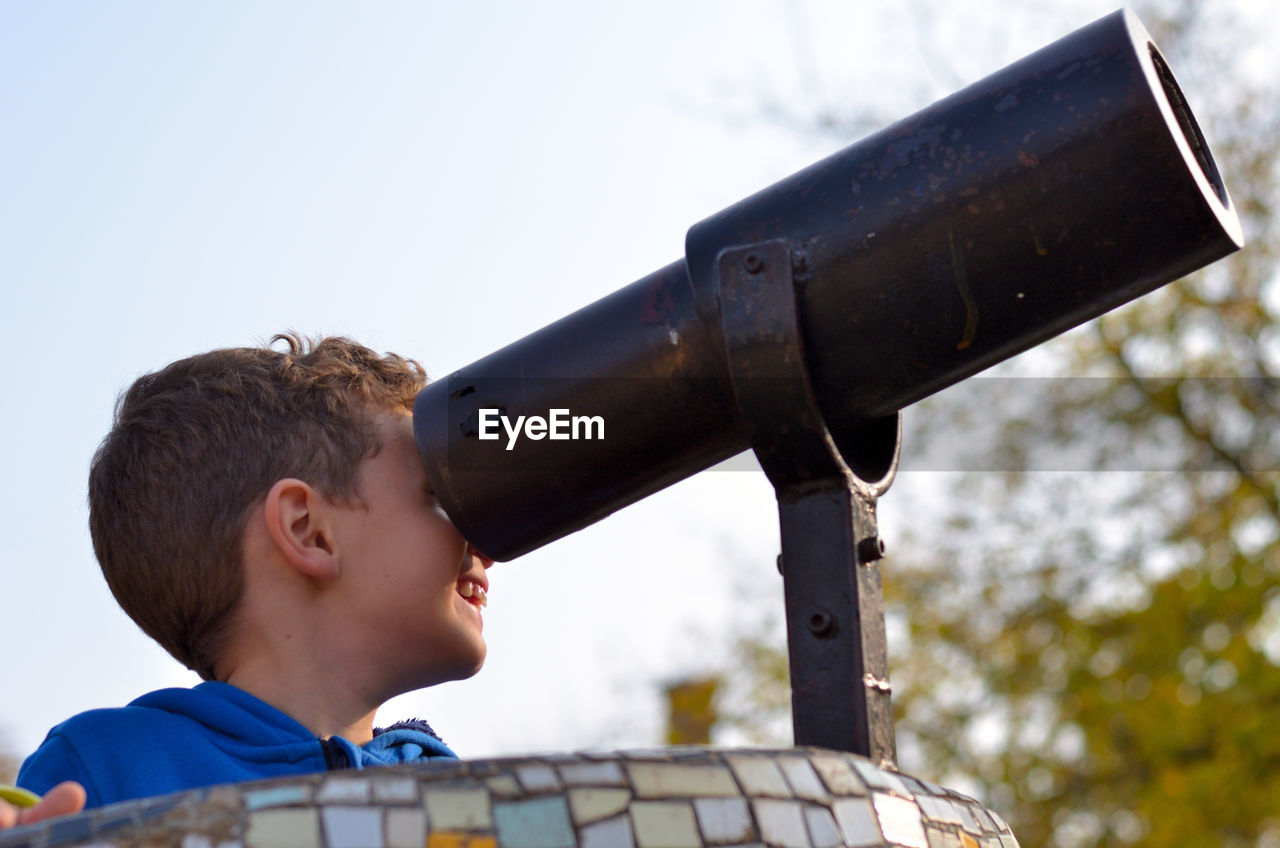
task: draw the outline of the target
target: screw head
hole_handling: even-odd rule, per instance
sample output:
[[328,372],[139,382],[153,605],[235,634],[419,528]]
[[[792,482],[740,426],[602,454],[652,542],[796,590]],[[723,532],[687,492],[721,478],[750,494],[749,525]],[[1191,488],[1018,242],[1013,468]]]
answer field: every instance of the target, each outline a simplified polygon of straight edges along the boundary
[[808,621],[808,628],[813,635],[819,638],[827,638],[835,634],[836,628],[836,622],[833,616],[827,611],[822,609],[818,609],[811,614]]
[[750,253],[743,258],[744,266],[748,273],[755,274],[762,270],[764,266],[763,260],[758,254]]

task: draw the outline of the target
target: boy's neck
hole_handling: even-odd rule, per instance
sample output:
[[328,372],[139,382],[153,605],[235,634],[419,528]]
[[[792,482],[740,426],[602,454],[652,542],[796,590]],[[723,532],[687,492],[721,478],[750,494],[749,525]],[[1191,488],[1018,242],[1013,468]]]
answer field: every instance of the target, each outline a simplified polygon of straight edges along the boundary
[[373,723],[378,704],[370,704],[357,695],[358,688],[345,685],[334,676],[319,684],[313,679],[296,679],[286,675],[239,666],[224,681],[245,691],[296,720],[317,737],[323,739],[338,735],[357,745],[364,745],[373,738]]

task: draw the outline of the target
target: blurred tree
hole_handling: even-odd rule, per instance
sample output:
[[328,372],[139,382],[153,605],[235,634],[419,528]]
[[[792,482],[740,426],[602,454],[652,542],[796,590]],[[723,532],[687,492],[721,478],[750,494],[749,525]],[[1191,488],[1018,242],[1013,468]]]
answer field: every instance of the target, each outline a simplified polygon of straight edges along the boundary
[[[1188,93],[1245,225],[1247,249],[1007,365],[998,379],[972,381],[907,411],[904,466],[920,446],[934,451],[933,467],[958,473],[903,474],[897,486],[906,498],[927,485],[937,507],[902,532],[884,566],[898,734],[903,768],[974,792],[1008,819],[1024,845],[1280,845],[1280,433],[1276,412],[1280,358],[1278,238],[1271,212],[1279,199],[1280,99],[1249,38],[1223,2],[1147,2],[1139,13],[1181,79],[1198,81]],[[771,619],[741,639],[739,675],[729,685],[745,695],[724,721],[765,742],[787,705],[785,648]],[[821,115],[818,127],[859,125]]]

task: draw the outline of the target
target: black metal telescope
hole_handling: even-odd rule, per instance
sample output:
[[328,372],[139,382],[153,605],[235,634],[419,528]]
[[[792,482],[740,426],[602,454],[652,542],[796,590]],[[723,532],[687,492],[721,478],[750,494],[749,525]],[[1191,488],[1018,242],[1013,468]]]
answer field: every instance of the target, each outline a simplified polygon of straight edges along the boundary
[[[1242,245],[1240,226],[1210,151],[1165,61],[1137,18],[1119,11],[695,225],[687,234],[685,257],[427,387],[416,400],[415,429],[422,456],[441,504],[461,532],[488,556],[505,561],[541,546],[750,447],[752,426],[738,405],[726,347],[725,288],[720,262],[726,252],[772,243],[786,255],[800,337],[804,367],[824,425],[857,476],[871,484],[889,477],[896,461],[898,411],[907,405],[1227,254]],[[603,419],[604,438],[511,442],[491,412],[485,424],[501,438],[479,439],[484,408],[508,417],[562,414]]]
[[1210,152],[1166,63],[1136,17],[1120,11],[693,226],[684,258],[425,388],[413,411],[417,443],[437,498],[465,538],[499,561],[521,555],[750,447],[776,491],[779,509],[795,742],[862,753],[887,766],[895,762],[875,504],[897,470],[901,408],[1237,249],[1243,244],[1239,222]]

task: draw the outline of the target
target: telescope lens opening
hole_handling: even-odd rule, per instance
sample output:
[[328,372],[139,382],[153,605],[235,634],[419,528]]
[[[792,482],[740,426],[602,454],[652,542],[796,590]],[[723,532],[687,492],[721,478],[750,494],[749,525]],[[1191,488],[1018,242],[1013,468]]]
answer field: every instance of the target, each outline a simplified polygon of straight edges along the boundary
[[1209,148],[1179,86],[1159,51],[1154,44],[1150,44],[1149,49],[1151,58],[1158,77],[1181,130],[1203,174],[1224,206],[1229,202],[1227,192]]

